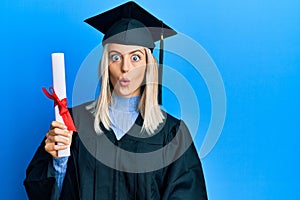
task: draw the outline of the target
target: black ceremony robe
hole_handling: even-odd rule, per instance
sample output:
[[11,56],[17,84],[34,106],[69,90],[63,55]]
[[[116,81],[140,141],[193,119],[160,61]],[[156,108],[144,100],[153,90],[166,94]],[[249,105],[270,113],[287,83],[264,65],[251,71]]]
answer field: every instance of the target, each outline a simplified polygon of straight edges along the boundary
[[142,200],[163,199],[163,200],[176,199],[188,200],[192,199],[203,200],[207,199],[205,183],[201,164],[188,130],[183,122],[165,113],[166,118],[164,122],[159,128],[157,133],[150,137],[146,137],[146,132],[141,132],[141,128],[143,123],[143,118],[139,115],[133,127],[118,141],[113,132],[107,130],[101,125],[104,134],[98,135],[94,132],[93,127],[94,118],[92,114],[84,108],[88,104],[84,104],[74,108],[71,111],[78,133],[73,134],[71,149],[71,155],[68,160],[67,169],[60,197],[58,192],[51,155],[44,150],[44,141],[42,142],[30,163],[26,171],[26,178],[24,182],[27,194],[30,199],[44,200],[48,199],[93,200],[127,200],[138,199]]

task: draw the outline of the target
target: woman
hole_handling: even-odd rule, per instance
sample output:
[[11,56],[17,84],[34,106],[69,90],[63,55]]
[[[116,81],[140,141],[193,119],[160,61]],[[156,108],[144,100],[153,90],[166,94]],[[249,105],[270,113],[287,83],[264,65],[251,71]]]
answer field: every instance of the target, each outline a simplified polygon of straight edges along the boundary
[[[160,110],[158,103],[158,65],[152,53],[158,32],[154,31],[148,27],[158,24],[157,27],[168,27],[132,1],[89,19],[88,23],[105,34],[102,44],[104,48],[99,69],[102,82],[100,95],[96,101],[87,103],[70,109],[78,132],[71,133],[63,124],[55,121],[51,123],[51,127],[28,167],[24,183],[29,199],[188,199],[207,199],[205,184],[201,164],[187,128],[183,122]],[[71,144],[71,157],[57,158],[57,151],[67,148]],[[165,36],[170,36],[175,33],[164,31]]]

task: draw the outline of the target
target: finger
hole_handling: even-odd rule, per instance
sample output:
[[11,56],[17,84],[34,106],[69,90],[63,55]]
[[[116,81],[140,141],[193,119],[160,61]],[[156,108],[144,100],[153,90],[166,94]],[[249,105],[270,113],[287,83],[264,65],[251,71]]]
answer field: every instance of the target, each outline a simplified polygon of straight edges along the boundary
[[64,150],[68,148],[70,146],[66,145],[62,145],[56,144],[58,145],[54,145],[53,148],[55,151]]
[[45,141],[46,146],[48,144],[55,144],[55,141],[54,136],[49,136]]
[[47,152],[54,157],[57,157],[58,155],[57,151],[53,150],[54,149],[53,145],[54,147],[54,143],[50,144],[48,144],[50,143],[46,144],[44,148],[46,152]]
[[57,135],[59,136],[54,136],[53,139],[55,140],[52,140],[56,143],[61,143],[65,145],[69,145],[70,143],[70,138],[61,136]]
[[63,129],[57,128],[55,128],[51,130],[47,133],[49,133],[48,136],[48,138],[51,134],[53,136],[57,135],[60,135],[66,137],[70,137],[72,133],[72,131],[70,131]]
[[66,127],[65,124],[61,122],[57,121],[52,121],[50,127],[50,129],[58,128],[63,129],[67,129],[67,125]]
[[49,151],[51,152],[46,151],[55,158],[59,158],[58,153],[58,151],[57,151],[53,150],[55,151]]
[[45,149],[48,153],[53,154],[53,151],[64,150],[70,146],[66,145],[62,145],[51,143],[49,143],[45,145]]
[[70,145],[71,144],[72,136],[67,136],[67,137],[60,135],[50,135],[45,141],[46,145],[48,143],[62,143],[66,145]]
[[57,151],[53,151],[56,153],[50,154],[55,158],[59,158]]

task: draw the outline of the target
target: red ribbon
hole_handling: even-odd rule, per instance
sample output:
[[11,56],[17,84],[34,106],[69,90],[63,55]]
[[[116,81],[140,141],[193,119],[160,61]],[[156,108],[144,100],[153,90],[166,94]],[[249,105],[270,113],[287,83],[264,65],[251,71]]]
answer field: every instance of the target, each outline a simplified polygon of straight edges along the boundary
[[68,130],[73,131],[77,131],[71,116],[69,111],[67,107],[67,99],[65,98],[60,100],[56,94],[53,87],[49,87],[49,93],[46,88],[42,88],[43,91],[46,96],[51,99],[54,100],[54,106],[58,105],[59,113],[60,114],[64,122],[68,129]]

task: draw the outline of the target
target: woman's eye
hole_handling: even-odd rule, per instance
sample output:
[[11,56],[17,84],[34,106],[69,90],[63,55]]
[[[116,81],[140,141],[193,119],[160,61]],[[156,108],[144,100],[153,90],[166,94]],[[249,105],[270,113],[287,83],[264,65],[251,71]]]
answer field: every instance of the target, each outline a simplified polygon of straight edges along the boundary
[[132,61],[135,61],[136,62],[140,60],[140,57],[138,55],[134,55],[131,57]]
[[120,60],[120,56],[118,55],[112,55],[111,57],[112,61],[119,61]]

